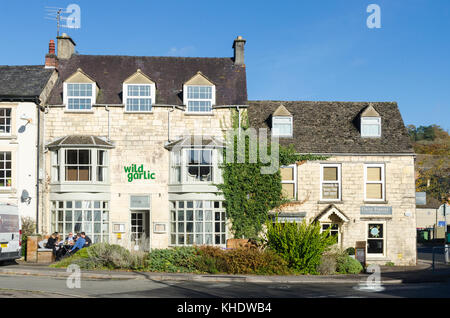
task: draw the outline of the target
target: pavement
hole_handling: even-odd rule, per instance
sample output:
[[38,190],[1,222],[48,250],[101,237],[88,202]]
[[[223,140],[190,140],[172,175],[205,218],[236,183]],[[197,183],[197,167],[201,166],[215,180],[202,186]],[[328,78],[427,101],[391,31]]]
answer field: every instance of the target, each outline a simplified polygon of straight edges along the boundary
[[[219,275],[182,273],[156,273],[152,272],[99,270],[93,271],[81,270],[81,279],[110,280],[134,280],[172,281],[211,282],[236,282],[259,283],[333,283],[356,284],[367,282],[371,274],[364,273],[356,275],[300,275],[278,276],[246,275],[231,275],[223,274]],[[445,282],[450,280],[450,265],[433,272],[430,264],[425,262],[419,262],[417,266],[404,266],[400,267],[380,266],[380,283],[385,284],[421,283],[436,282]],[[0,275],[25,275],[46,277],[61,278],[68,277],[73,273],[66,269],[52,268],[45,264],[31,264],[18,260],[17,264],[13,263],[6,266],[0,266]]]

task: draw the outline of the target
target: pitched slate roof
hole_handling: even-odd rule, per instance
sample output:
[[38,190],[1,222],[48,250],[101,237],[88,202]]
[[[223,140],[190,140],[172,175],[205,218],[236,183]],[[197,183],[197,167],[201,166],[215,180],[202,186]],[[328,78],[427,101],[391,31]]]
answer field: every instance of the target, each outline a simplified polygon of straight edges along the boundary
[[[293,116],[293,138],[280,138],[280,143],[284,145],[294,144],[296,150],[300,153],[336,154],[343,153],[368,154],[385,153],[405,153],[410,154],[414,152],[396,102],[377,102],[373,103],[363,102],[306,101],[249,101],[248,114],[250,125],[256,128],[271,128],[271,115],[282,103]],[[380,138],[362,138],[360,132],[360,115],[370,104],[381,116],[382,133]]]
[[30,98],[39,97],[55,69],[45,69],[43,65],[33,65],[31,66],[0,66],[0,98],[16,99],[25,98]]
[[69,135],[60,138],[46,145],[48,148],[63,147],[61,146],[68,147],[74,147],[83,145],[91,147],[96,147],[113,148],[114,146],[112,143],[108,142],[97,136],[85,135]]
[[51,94],[48,104],[53,105],[62,105],[63,82],[79,68],[95,80],[100,89],[96,104],[123,104],[122,93],[124,80],[133,74],[139,69],[156,83],[156,104],[182,105],[182,94],[183,84],[200,71],[216,85],[216,105],[243,105],[247,100],[246,77],[245,67],[234,65],[232,58],[198,58],[176,57],[150,57],[128,56],[86,55],[75,55],[67,60],[59,60],[58,72],[60,76]]

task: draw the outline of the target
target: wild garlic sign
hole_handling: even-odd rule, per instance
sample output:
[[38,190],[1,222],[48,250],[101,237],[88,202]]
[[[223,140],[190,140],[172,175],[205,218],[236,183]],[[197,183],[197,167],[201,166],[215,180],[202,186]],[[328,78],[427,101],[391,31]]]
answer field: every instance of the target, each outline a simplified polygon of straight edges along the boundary
[[125,173],[127,174],[128,182],[132,182],[134,180],[143,180],[141,179],[148,180],[152,180],[156,179],[155,175],[156,174],[150,171],[151,170],[144,171],[144,166],[142,163],[139,167],[137,164],[133,164],[129,166],[125,166],[124,169]]

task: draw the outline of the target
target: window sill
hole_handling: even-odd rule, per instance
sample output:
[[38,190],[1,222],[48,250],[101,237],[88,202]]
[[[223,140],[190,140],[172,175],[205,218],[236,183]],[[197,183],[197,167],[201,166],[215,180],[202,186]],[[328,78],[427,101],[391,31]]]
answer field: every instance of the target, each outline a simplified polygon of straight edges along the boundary
[[196,113],[197,112],[185,112],[184,115],[187,116],[214,116],[213,112],[202,112],[204,113],[200,112]]
[[67,109],[63,112],[65,113],[80,114],[80,113],[84,114],[88,113],[89,114],[94,113],[94,110],[90,109],[92,110],[67,110]]
[[364,204],[388,204],[388,201],[363,201]]
[[152,114],[155,112],[151,111],[124,111],[124,114]]
[[328,204],[333,203],[338,204],[342,204],[345,202],[342,200],[320,200],[316,202],[319,204]]
[[6,140],[13,139],[17,139],[17,135],[16,135],[0,134],[0,140]]
[[4,187],[6,188],[0,188],[0,194],[9,194],[13,193],[13,194],[17,193],[17,190],[14,188],[8,187]]

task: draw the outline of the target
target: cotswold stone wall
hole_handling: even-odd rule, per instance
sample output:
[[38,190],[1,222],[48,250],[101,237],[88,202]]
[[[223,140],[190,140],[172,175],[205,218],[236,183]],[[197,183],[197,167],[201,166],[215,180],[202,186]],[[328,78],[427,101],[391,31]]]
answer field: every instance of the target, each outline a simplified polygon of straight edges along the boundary
[[[169,107],[153,107],[153,113],[125,113],[123,107],[109,107],[109,133],[111,141],[115,144],[115,148],[110,150],[109,166],[111,199],[110,204],[110,224],[117,222],[126,223],[126,232],[120,240],[115,236],[110,236],[110,243],[119,243],[127,247],[130,230],[130,212],[129,205],[130,195],[146,194],[151,196],[151,228],[154,222],[166,223],[167,234],[152,234],[152,247],[157,248],[167,247],[169,243],[169,209],[168,194],[169,172],[169,151],[163,148],[168,139],[168,112],[170,116],[170,137],[172,141],[185,134],[223,136],[224,127],[229,127],[231,122],[231,109],[223,109],[213,110],[213,115],[188,115],[183,111]],[[93,107],[93,111],[88,113],[80,113],[66,112],[64,107],[50,107],[48,112],[45,116],[45,142],[48,143],[66,135],[85,135],[108,136],[108,113],[104,107]],[[46,188],[44,198],[45,207],[42,212],[44,220],[44,231],[50,232],[50,201],[49,197],[50,173],[50,151],[45,155],[46,167]],[[141,179],[128,182],[127,174],[123,169],[133,164],[143,165],[144,171],[150,171],[155,179]]]
[[[312,161],[298,166],[298,201],[292,203],[282,209],[283,212],[306,212],[306,218],[311,222],[332,203],[349,218],[349,222],[344,222],[341,228],[341,240],[339,244],[341,248],[355,247],[355,241],[367,241],[368,223],[385,222],[385,255],[381,257],[368,257],[367,264],[383,264],[387,262],[392,262],[397,265],[414,265],[416,261],[416,232],[414,162],[413,156],[335,156],[323,161]],[[385,202],[375,204],[364,201],[364,166],[368,163],[385,163],[386,193]],[[328,202],[320,201],[320,163],[341,163],[342,179],[342,200],[338,202]],[[361,206],[392,207],[392,215],[362,215],[360,211]]]

